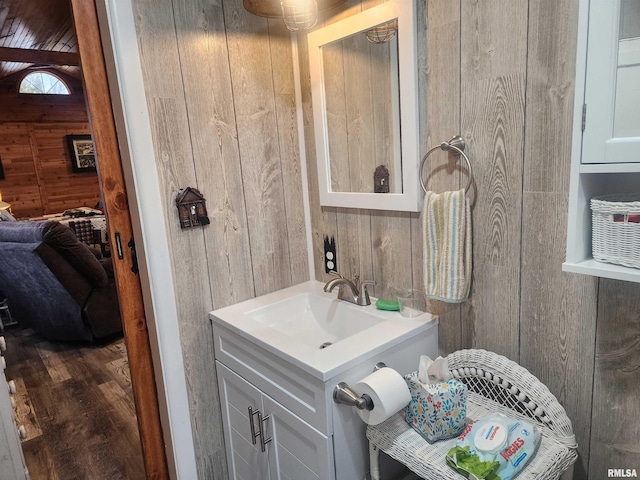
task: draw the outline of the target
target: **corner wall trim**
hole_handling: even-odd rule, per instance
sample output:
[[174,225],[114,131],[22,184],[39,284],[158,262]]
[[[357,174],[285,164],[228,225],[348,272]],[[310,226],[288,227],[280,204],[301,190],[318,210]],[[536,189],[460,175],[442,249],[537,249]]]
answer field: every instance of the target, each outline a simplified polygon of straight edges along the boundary
[[303,199],[303,206],[305,218],[305,229],[307,240],[308,266],[309,270],[309,279],[315,278],[314,253],[312,235],[312,227],[310,207],[306,151],[306,147],[303,112],[302,101],[302,88],[301,86],[299,48],[296,34],[291,34],[295,96],[300,165]]

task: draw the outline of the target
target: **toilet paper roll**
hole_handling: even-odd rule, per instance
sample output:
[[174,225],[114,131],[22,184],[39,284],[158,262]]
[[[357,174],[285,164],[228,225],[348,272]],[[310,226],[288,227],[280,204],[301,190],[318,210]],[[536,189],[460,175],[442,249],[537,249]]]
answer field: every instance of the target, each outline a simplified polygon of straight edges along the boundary
[[372,410],[358,410],[358,414],[363,421],[370,425],[376,425],[384,421],[403,408],[411,401],[411,395],[407,385],[403,377],[396,371],[388,367],[384,367],[376,371],[355,384],[353,390],[360,396],[366,394],[372,399],[374,407]]

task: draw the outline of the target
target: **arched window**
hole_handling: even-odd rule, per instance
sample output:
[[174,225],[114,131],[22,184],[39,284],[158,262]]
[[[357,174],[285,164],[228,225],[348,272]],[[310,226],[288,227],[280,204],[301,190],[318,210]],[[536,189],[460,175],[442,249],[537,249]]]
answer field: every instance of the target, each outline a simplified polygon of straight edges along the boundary
[[39,71],[26,75],[20,84],[19,93],[32,94],[46,94],[69,95],[70,91],[64,82],[56,76],[47,72]]

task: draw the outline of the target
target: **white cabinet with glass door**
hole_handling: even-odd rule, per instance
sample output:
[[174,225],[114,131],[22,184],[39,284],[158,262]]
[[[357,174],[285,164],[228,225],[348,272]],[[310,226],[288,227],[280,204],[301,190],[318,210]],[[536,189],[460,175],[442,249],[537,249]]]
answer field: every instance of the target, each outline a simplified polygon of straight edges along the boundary
[[594,261],[592,254],[592,223],[590,200],[600,195],[640,193],[640,0],[579,0],[579,22],[573,133],[571,178],[569,202],[566,262],[562,265],[565,271],[629,281],[640,282],[640,269]]

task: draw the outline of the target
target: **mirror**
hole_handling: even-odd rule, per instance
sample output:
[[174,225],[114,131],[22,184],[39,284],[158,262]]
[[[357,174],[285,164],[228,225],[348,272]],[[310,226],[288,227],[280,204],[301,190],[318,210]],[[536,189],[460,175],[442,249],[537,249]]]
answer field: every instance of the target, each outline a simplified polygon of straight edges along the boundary
[[637,107],[640,103],[640,0],[622,0],[620,7],[620,20],[618,40],[618,60],[617,65],[614,125],[614,137],[640,137],[640,114]]
[[415,0],[392,0],[310,33],[308,37],[313,109],[321,205],[386,210],[419,211],[418,162],[418,129]]

